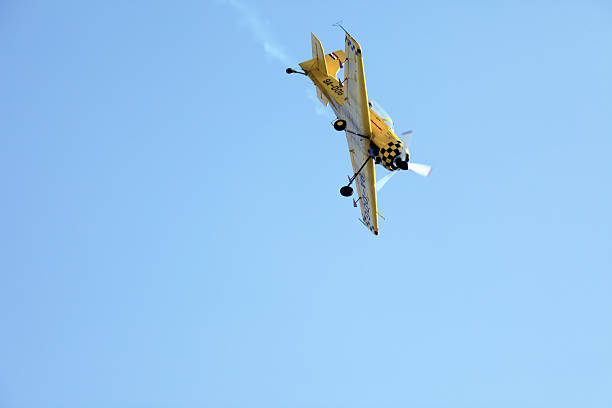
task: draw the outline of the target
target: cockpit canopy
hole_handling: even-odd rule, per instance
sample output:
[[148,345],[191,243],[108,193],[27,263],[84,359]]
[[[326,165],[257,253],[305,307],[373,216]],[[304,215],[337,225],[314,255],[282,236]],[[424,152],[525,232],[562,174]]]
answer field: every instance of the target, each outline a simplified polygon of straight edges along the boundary
[[377,103],[373,100],[369,100],[369,107],[392,129],[393,129],[394,126],[393,121],[388,113]]

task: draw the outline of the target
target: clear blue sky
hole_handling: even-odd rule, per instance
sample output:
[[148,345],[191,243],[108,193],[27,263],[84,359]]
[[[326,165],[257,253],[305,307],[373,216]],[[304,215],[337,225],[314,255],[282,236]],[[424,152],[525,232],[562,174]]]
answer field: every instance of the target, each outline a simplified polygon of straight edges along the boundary
[[[0,407],[466,407],[612,407],[612,7],[609,1],[405,2],[290,2],[237,0],[169,2],[4,2],[0,7],[0,185],[2,193],[0,220]],[[327,51],[343,48],[343,33],[331,25],[340,19],[362,45],[369,94],[393,116],[398,130],[413,129],[413,159],[435,166],[430,179],[401,173],[379,194],[379,211],[386,217],[376,238],[357,221],[360,212],[337,192],[351,170],[345,137],[331,129],[331,112],[322,112],[312,98],[314,90],[306,78],[285,75],[284,68],[310,58],[310,31],[318,35]]]

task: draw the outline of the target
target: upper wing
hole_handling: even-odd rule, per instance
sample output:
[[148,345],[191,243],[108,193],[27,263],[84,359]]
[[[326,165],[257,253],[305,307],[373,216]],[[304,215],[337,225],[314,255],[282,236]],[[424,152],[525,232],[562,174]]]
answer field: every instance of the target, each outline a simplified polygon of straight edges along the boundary
[[371,128],[369,108],[361,50],[360,45],[346,32],[345,41],[345,57],[346,59],[344,71],[345,74],[344,85],[346,89],[343,107],[343,113],[347,114],[349,121],[357,128],[353,131],[365,136],[370,137],[371,133]]
[[[344,68],[345,76],[344,85],[345,89],[344,102],[341,108],[343,114],[347,119],[347,125],[346,134],[354,173],[356,173],[369,156],[371,129],[368,101],[361,50],[360,45],[347,33],[345,39],[345,64]],[[376,200],[374,160],[369,160],[355,180],[364,223],[374,234],[378,235],[377,198]]]

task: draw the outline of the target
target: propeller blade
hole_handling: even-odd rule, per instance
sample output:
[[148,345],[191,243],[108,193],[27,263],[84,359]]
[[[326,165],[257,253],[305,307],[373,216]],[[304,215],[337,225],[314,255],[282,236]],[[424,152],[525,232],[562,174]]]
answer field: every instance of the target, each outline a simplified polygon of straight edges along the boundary
[[411,130],[400,133],[402,134],[402,139],[404,140],[404,144],[407,148],[410,144],[411,140],[411,134],[414,132]]
[[389,173],[382,178],[376,182],[375,186],[376,192],[380,191],[383,187],[398,171],[396,170]]
[[422,176],[427,177],[431,173],[432,169],[432,167],[428,165],[409,162],[408,165],[408,169]]

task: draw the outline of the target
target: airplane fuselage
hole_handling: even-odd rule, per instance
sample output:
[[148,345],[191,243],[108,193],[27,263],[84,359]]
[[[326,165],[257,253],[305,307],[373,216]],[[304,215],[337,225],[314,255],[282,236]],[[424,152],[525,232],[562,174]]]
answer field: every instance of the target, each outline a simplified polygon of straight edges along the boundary
[[[409,155],[408,149],[383,118],[379,116],[370,104],[369,111],[371,126],[371,135],[359,135],[370,140],[370,153],[376,163],[380,164],[388,170],[393,171],[397,170],[401,160],[407,166]],[[300,64],[317,89],[317,96],[325,106],[330,105],[338,119],[345,120],[347,124],[346,131],[350,133],[357,128],[356,123],[358,119],[351,116],[351,110],[344,108],[345,98],[343,85],[335,76],[338,70],[338,65],[329,73],[323,72],[317,66],[317,62],[313,59]]]

